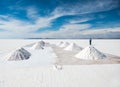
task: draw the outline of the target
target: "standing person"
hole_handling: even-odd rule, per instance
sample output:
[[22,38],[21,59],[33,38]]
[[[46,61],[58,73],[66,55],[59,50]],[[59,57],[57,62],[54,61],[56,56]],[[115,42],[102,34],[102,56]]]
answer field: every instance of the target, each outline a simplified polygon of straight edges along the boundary
[[90,38],[89,41],[89,45],[92,45],[92,38]]

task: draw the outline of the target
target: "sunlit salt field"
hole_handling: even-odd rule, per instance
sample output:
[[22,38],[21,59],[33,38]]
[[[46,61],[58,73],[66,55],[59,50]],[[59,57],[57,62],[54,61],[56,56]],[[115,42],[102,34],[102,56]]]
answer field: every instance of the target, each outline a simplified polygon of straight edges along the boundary
[[[41,43],[41,39],[0,39],[0,87],[120,87],[120,74],[119,76],[120,70],[120,45],[119,47],[120,40],[118,39],[93,39],[92,41],[92,45],[89,46],[89,39],[42,39],[42,41],[47,45],[42,46],[39,44],[39,40]],[[65,43],[64,44],[58,45],[61,41]]]
[[[22,66],[26,66],[30,67],[31,66],[48,65],[59,64],[66,65],[70,65],[93,64],[118,64],[120,60],[120,45],[119,47],[120,40],[118,39],[93,39],[92,42],[92,46],[93,47],[88,47],[89,45],[89,39],[43,39],[45,40],[37,39],[1,39],[0,42],[0,58],[1,66],[16,66],[20,67]],[[14,51],[21,48],[21,47],[23,48],[30,53],[30,57],[28,60],[24,61],[6,61],[10,59],[10,55],[16,55],[18,54],[12,54],[12,52],[14,53]],[[41,49],[41,45],[40,47],[38,41],[44,41],[44,42],[49,44],[49,46],[45,46],[43,50]],[[83,60],[85,59],[89,59],[92,58],[93,60],[95,56],[97,60],[93,61],[89,60]],[[93,57],[90,57],[89,53],[89,48],[90,48],[90,51],[94,52],[92,53]],[[80,57],[79,54],[79,52],[86,48],[87,48],[86,50],[82,52],[82,54],[80,53]],[[102,60],[98,60],[98,59],[102,59],[105,55],[108,57]],[[60,46],[56,45],[61,43],[62,42],[64,43]],[[23,54],[27,55],[27,53],[25,53]],[[11,58],[14,60],[16,59]],[[97,50],[96,51],[96,52],[93,51]],[[41,50],[36,50],[39,49]],[[81,57],[80,59],[78,58]],[[97,55],[96,53],[97,51]],[[102,53],[99,53],[100,52]]]
[[[93,41],[93,45],[100,50],[106,53],[109,53],[115,55],[120,56],[120,40],[118,39],[94,39]],[[0,53],[5,51],[8,52],[15,49],[16,48],[29,44],[35,42],[40,41],[40,39],[0,39]],[[89,40],[87,39],[78,39],[80,40],[76,39],[54,39],[48,40],[50,39],[46,40],[48,39],[44,40],[53,44],[56,44],[60,42],[60,41],[73,42],[74,42],[80,46],[84,48],[85,47],[89,45]]]

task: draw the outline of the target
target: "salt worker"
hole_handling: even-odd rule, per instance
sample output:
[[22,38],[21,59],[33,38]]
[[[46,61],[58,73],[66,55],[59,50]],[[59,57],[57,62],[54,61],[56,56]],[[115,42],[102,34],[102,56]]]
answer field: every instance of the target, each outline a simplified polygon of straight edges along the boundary
[[89,45],[92,45],[92,38],[90,38],[89,41]]

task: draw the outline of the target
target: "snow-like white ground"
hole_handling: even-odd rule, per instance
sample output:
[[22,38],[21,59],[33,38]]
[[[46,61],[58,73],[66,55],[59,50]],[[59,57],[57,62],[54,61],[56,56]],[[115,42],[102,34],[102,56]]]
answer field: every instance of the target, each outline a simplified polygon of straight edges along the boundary
[[57,70],[52,67],[54,66],[48,66],[32,68],[24,68],[10,69],[4,70],[6,69],[0,70],[0,87],[120,87],[120,69],[120,65],[110,64],[112,65],[90,65],[70,66],[63,66],[62,70]]
[[0,60],[0,68],[14,68],[18,67],[16,68],[20,67],[24,68],[25,67],[37,67],[43,65],[51,65],[55,63],[55,57],[56,57],[55,53],[54,53],[52,48],[50,47],[45,47],[44,50],[39,49],[41,50],[35,50],[28,48],[25,49],[29,51],[28,52],[32,53],[31,54],[31,57],[27,60],[21,61],[23,60],[19,61],[7,61],[6,56],[6,54],[2,55],[0,55],[1,59]]
[[[62,65],[62,70],[59,70],[54,67],[54,65],[52,65],[55,61],[55,59],[56,55],[51,47],[45,47],[45,49],[43,50],[34,50],[25,47],[25,49],[29,51],[32,55],[30,58],[30,59],[22,61],[4,61],[3,55],[4,56],[13,50],[19,47],[21,47],[34,42],[41,41],[39,40],[31,40],[9,39],[1,39],[0,42],[0,87],[120,87],[120,64],[112,64],[92,65]],[[115,55],[120,56],[120,48],[119,43],[120,45],[120,40],[99,40],[95,39],[97,40],[93,40],[93,46],[94,46],[101,51],[107,53]],[[88,46],[88,42],[87,38],[86,40],[82,39],[84,40],[44,40],[53,44],[56,44],[61,41],[72,42],[74,42],[80,46],[84,48],[84,47]]]
[[[101,51],[107,53],[112,54],[118,56],[120,56],[120,39],[93,39],[93,46],[94,46]],[[37,39],[38,40],[34,39],[0,39],[0,53],[4,52],[8,52],[15,49],[15,48],[26,45],[27,44],[29,44],[34,42],[41,41]],[[76,39],[53,39],[55,40],[51,39],[53,40],[44,40],[51,43],[56,44],[61,41],[70,42],[74,42],[78,45],[84,48],[88,46],[88,39],[78,39],[80,40]]]

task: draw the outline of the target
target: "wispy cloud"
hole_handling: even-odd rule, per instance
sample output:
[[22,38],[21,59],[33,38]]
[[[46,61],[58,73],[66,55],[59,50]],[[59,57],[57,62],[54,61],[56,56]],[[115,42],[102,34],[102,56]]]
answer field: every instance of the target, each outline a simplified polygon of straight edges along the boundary
[[116,28],[112,28],[98,29],[94,29],[81,31],[77,31],[75,30],[71,32],[72,31],[60,31],[62,30],[58,31],[52,31],[46,32],[39,34],[34,34],[33,32],[33,36],[34,38],[39,37],[48,38],[46,37],[53,38],[119,38],[120,36],[120,27]]
[[0,15],[0,20],[5,20],[9,18],[9,16],[4,15]]
[[7,21],[5,20],[0,21],[0,29],[3,29],[9,31],[16,32],[20,32],[18,33],[23,32],[30,32],[38,30],[40,28],[46,27],[50,26],[51,20],[50,20],[47,18],[38,18],[33,25],[32,23],[31,25],[31,22],[28,22],[16,19],[12,18],[8,19]]
[[84,14],[98,12],[111,10],[118,7],[119,5],[119,0],[93,0],[91,1],[90,1],[83,3],[78,2],[70,6],[66,4],[66,5],[61,6],[57,7],[56,8],[52,13],[54,15],[59,16],[57,17],[67,15],[73,15]]
[[41,15],[37,15],[39,14],[37,8],[33,7],[29,7],[26,9],[27,17],[30,18],[35,19],[39,17]]
[[92,26],[89,24],[67,24],[65,25],[64,25],[58,30],[63,31],[69,31],[67,32],[72,31],[77,31],[90,28]]
[[55,38],[69,38],[67,37],[71,38],[76,37],[76,32],[81,32],[81,30],[85,30],[91,27],[91,25],[89,24],[66,24],[62,26],[61,26],[59,30],[57,31],[49,31],[39,34],[41,35],[35,34],[37,35],[33,34],[32,36],[34,36],[34,37],[38,35],[38,37],[43,37],[48,38],[46,37]]
[[33,7],[28,7],[26,10],[27,16],[29,19],[33,19],[35,20],[27,21],[18,19],[10,16],[0,15],[0,20],[1,18],[0,23],[0,29],[2,29],[7,31],[16,32],[14,33],[19,32],[20,33],[25,32],[29,32],[29,33],[34,31],[38,31],[36,30],[46,27],[50,27],[52,22],[56,17],[52,16],[47,16],[43,17],[39,16],[37,9],[36,9]]
[[[36,7],[32,6],[27,6],[29,7],[23,8],[18,6],[15,8],[14,6],[9,9],[24,10],[26,13],[25,17],[26,16],[31,20],[29,21],[18,19],[11,15],[0,15],[0,29],[5,31],[0,31],[0,35],[1,39],[3,37],[9,38],[7,37],[20,38],[28,38],[32,36],[33,37],[45,37],[68,38],[73,38],[86,37],[90,37],[94,36],[94,37],[102,35],[105,37],[120,37],[119,35],[120,33],[120,28],[116,28],[112,29],[111,28],[103,29],[96,29],[98,30],[93,29],[89,30],[91,28],[92,24],[84,23],[85,24],[81,24],[79,23],[87,22],[94,19],[94,17],[87,17],[74,19],[68,20],[68,22],[67,24],[63,24],[58,30],[54,31],[49,31],[41,33],[32,33],[40,29],[48,27],[51,27],[53,21],[60,17],[65,16],[72,15],[77,16],[81,14],[85,14],[98,12],[107,11],[117,8],[119,5],[119,0],[91,0],[93,1],[88,0],[88,2],[82,3],[79,2],[71,4],[72,5],[66,4],[58,6],[51,12],[46,14],[47,15],[41,16],[41,15]],[[104,18],[104,14],[102,17],[102,15],[99,17]],[[25,0],[21,0],[19,3]]]
[[73,24],[80,23],[87,22],[94,19],[95,18],[91,18],[85,17],[87,18],[81,18],[73,19],[69,20],[69,23]]

